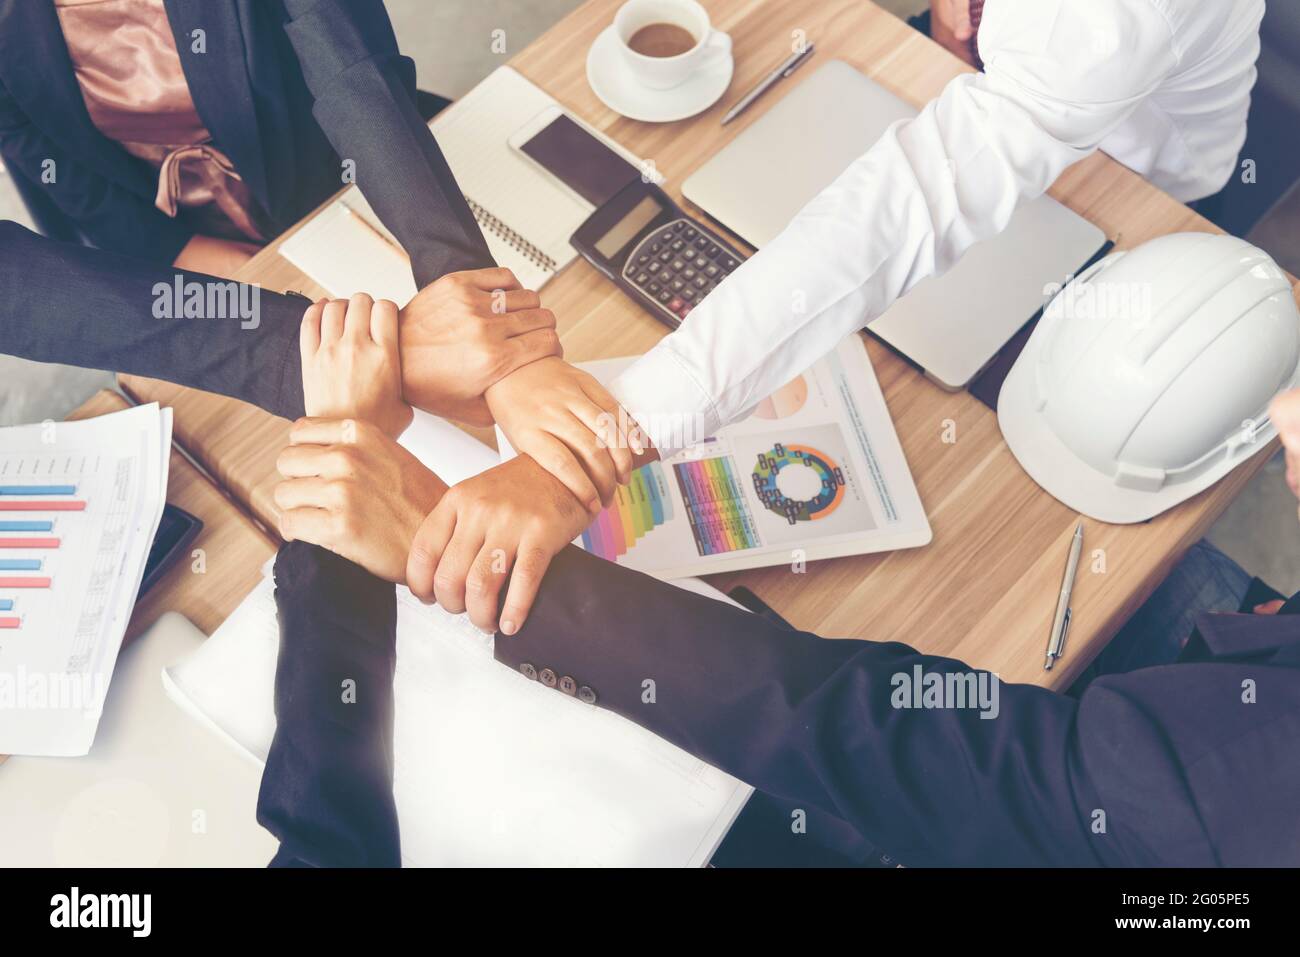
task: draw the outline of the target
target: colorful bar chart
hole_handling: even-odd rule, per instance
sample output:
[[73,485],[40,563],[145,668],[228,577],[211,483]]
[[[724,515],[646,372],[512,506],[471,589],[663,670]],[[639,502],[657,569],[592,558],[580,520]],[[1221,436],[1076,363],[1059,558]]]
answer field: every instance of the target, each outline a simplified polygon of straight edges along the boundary
[[674,472],[683,498],[698,552],[702,556],[712,555],[758,547],[761,542],[741,485],[737,480],[735,467],[730,457],[724,456],[691,461],[675,465]]
[[[0,484],[0,512],[80,512],[85,510],[87,502],[73,498],[78,488],[73,484]],[[45,518],[0,520],[0,549],[48,550],[60,548],[60,538],[46,536],[34,537],[29,533],[50,533],[54,527],[54,520]],[[47,575],[0,575],[0,589],[50,589],[52,579]],[[0,557],[0,573],[15,572],[42,572],[45,559],[37,557]],[[12,615],[0,616],[0,629],[16,630],[21,628],[22,618]],[[14,606],[13,598],[0,598],[0,611],[11,612]]]
[[583,546],[587,551],[612,561],[625,554],[644,536],[673,517],[674,508],[662,463],[655,461],[634,470],[630,484],[618,489],[614,503],[603,511],[582,535]]
[[22,520],[18,521],[0,521],[0,533],[27,532],[49,532],[53,530],[54,524],[52,520]]

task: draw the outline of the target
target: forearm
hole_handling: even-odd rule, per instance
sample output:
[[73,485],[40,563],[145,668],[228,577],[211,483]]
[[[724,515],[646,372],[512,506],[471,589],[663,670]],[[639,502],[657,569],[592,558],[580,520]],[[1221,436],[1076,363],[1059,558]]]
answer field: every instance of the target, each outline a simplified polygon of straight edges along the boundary
[[285,5],[292,19],[285,25],[315,99],[314,115],[339,155],[354,166],[357,184],[378,215],[410,255],[417,287],[422,287],[448,273],[495,265],[477,224],[433,136],[414,105],[414,63],[399,54],[383,5],[372,0],[288,0]]
[[515,669],[525,662],[592,688],[599,707],[607,707],[771,795],[831,813],[907,864],[1096,864],[1075,809],[1071,786],[1072,730],[1076,705],[1071,699],[1026,686],[1000,685],[996,718],[982,718],[980,708],[917,710],[895,708],[896,675],[972,675],[976,686],[990,679],[956,661],[926,656],[900,644],[824,639],[785,629],[726,604],[702,598],[570,548],[554,561],[526,625],[515,638],[496,637],[497,658]]
[[[1065,169],[1094,152],[1105,136],[1127,117],[1174,64],[1168,49],[1168,28],[1138,4],[1125,8],[1141,46],[1153,49],[1136,58],[1146,72],[1139,73],[1103,55],[1068,75],[1042,55],[1038,21],[985,23],[990,73],[958,76],[916,118],[896,124],[795,217],[786,229],[711,293],[682,325],[611,384],[611,391],[666,456],[682,446],[684,437],[703,438],[748,413],[756,404],[834,349],[845,336],[864,327],[925,278],[944,273],[973,245],[1004,230],[1020,204],[1045,192]],[[1081,49],[1092,41],[1081,28]]]
[[[154,377],[238,398],[293,420],[304,414],[297,341],[305,300],[85,247],[47,240],[11,222],[0,222],[0,347],[8,354],[43,362],[54,362]],[[219,316],[209,316],[209,304],[218,306]],[[191,305],[198,315],[185,316]]]
[[295,541],[282,547],[275,565],[276,600],[280,624],[280,648],[275,681],[276,732],[267,760],[258,802],[258,821],[282,842],[276,865],[349,866],[400,866],[400,841],[393,793],[393,679],[395,667],[396,612],[394,588],[325,549]]

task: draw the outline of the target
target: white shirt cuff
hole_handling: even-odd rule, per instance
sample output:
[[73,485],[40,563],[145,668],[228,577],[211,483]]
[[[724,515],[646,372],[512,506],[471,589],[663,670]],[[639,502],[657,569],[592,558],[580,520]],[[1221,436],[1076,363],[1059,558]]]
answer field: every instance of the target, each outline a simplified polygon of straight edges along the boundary
[[723,424],[712,398],[670,347],[671,336],[645,354],[609,384],[609,390],[659,451],[661,458],[666,459],[680,451],[713,435]]

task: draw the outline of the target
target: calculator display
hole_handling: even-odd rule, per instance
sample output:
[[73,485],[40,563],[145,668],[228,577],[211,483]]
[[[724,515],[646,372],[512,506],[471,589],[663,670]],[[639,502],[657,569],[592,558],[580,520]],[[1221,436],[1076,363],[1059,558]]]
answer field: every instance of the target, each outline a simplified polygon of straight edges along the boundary
[[663,207],[652,197],[646,196],[634,208],[599,239],[594,244],[597,251],[606,258],[613,259],[618,252],[640,233],[643,228],[652,222],[663,212]]

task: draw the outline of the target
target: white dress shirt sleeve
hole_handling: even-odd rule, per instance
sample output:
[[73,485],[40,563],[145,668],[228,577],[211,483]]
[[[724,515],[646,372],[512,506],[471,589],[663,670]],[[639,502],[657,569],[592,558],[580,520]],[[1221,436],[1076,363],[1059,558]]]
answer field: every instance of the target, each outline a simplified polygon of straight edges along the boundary
[[746,415],[757,403],[829,352],[845,337],[879,315],[920,280],[947,270],[970,246],[1003,230],[1021,202],[1043,194],[1066,168],[1088,156],[1177,66],[1180,56],[1168,23],[1152,0],[1000,0],[988,3],[979,38],[987,73],[956,77],[916,118],[897,124],[798,214],[784,232],[717,287],[675,331],[613,381],[611,391],[665,457]]

